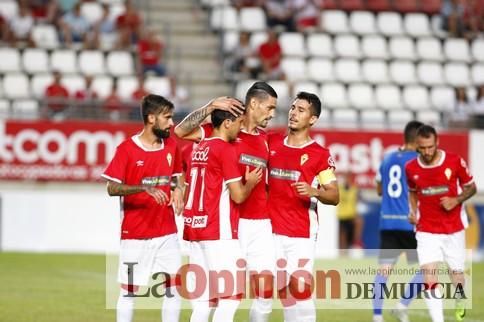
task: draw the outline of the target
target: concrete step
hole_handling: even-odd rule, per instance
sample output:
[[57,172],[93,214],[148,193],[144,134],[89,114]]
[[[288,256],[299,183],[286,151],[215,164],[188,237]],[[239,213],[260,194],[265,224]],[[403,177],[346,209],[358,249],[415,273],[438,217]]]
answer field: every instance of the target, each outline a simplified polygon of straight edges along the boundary
[[208,16],[205,14],[201,14],[195,11],[191,10],[183,10],[179,11],[154,11],[149,14],[147,18],[150,24],[166,23],[177,24],[192,23],[194,22],[206,25],[208,21]]

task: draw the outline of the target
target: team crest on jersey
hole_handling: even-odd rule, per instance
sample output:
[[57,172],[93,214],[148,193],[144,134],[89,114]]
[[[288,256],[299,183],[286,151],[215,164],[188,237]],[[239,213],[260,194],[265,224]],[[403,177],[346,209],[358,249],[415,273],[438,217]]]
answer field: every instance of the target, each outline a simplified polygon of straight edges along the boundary
[[172,157],[171,153],[168,153],[166,159],[167,157],[167,161],[169,165],[170,167],[172,162]]
[[419,179],[419,175],[414,175],[413,178],[413,180],[418,180]]
[[308,161],[309,157],[307,154],[303,154],[301,157],[300,164],[301,166],[305,164]]
[[452,174],[452,170],[450,168],[446,168],[444,172],[445,176],[446,176],[447,180],[449,180]]

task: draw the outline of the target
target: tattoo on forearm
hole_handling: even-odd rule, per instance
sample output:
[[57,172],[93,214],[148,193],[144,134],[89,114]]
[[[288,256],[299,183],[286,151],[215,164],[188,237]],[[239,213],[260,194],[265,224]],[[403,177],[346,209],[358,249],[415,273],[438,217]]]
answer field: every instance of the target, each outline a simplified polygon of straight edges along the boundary
[[172,180],[170,186],[171,190],[174,190],[175,188],[179,188],[183,190],[182,181],[181,183],[180,177],[182,176],[172,176]]
[[461,203],[462,203],[471,197],[476,193],[476,190],[475,185],[468,185],[463,187],[463,191],[462,191],[457,198],[457,200]]
[[141,192],[145,191],[145,188],[142,186],[137,186],[129,185],[113,182],[109,182],[108,187],[108,191],[109,195],[114,196],[123,196]]
[[193,112],[188,115],[179,125],[179,126],[182,130],[187,132],[191,132],[201,124],[205,119],[208,115],[208,106],[207,106]]

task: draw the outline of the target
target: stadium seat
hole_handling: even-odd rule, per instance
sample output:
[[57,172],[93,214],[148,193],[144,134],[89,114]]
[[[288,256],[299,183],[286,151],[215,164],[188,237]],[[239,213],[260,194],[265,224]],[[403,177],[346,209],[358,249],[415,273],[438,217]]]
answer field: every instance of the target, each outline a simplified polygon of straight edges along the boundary
[[38,119],[40,112],[39,102],[37,100],[27,99],[19,99],[12,102],[11,112],[13,117],[19,119]]
[[406,61],[394,61],[389,65],[391,79],[396,83],[400,85],[404,85],[413,84],[417,83],[415,68],[414,64],[410,62]]
[[337,83],[326,83],[321,86],[321,97],[323,102],[325,102],[325,106],[335,109],[345,109],[349,107],[349,103],[347,98],[346,90],[343,84]]
[[382,60],[365,60],[361,65],[363,79],[368,82],[372,84],[381,84],[389,82],[388,69],[386,62]]
[[[302,82],[297,82],[293,85],[292,90],[292,96],[290,97],[295,97],[298,93],[302,91],[312,93],[318,94],[319,88],[319,87],[316,83],[312,82],[304,81],[300,81]],[[323,104],[324,106],[324,101]]]
[[211,8],[218,6],[227,6],[231,4],[231,1],[229,0],[201,0],[202,5],[206,7]]
[[293,81],[306,80],[308,76],[307,77],[306,70],[306,63],[303,58],[291,57],[282,58],[281,63],[281,68],[284,73],[286,77],[289,81]]
[[386,84],[384,85],[380,85],[376,87],[375,92],[375,97],[377,105],[379,108],[387,110],[398,110],[403,108],[403,103],[400,90],[397,86],[393,85]]
[[112,51],[107,54],[106,61],[107,70],[111,75],[116,77],[135,74],[134,64],[132,54],[128,51]]
[[376,128],[381,129],[385,127],[386,125],[385,115],[385,111],[380,110],[376,109],[370,109],[366,110],[361,110],[360,113],[360,123],[363,128],[374,129]]
[[430,89],[430,100],[432,105],[434,109],[442,111],[448,111],[453,110],[455,102],[455,92],[453,88],[446,86],[437,86]]
[[113,78],[108,76],[98,76],[93,79],[92,85],[92,89],[97,93],[99,98],[103,99],[109,96],[111,92],[113,82]]
[[18,50],[14,48],[7,48],[3,47],[5,48],[0,48],[0,73],[17,72],[21,71],[21,58],[19,50]]
[[10,20],[18,15],[18,5],[17,1],[11,0],[2,0],[0,3],[0,14],[4,19],[9,21]]
[[231,54],[234,49],[235,49],[239,42],[239,33],[236,31],[227,31],[223,33],[223,52],[227,54]]
[[25,71],[30,74],[39,73],[44,73],[49,72],[50,68],[49,67],[49,57],[48,52],[42,49],[28,48],[24,50],[22,57],[22,64]]
[[257,80],[251,79],[247,80],[244,80],[238,81],[235,87],[235,97],[242,100],[245,96],[247,91]]
[[168,78],[169,77],[155,77],[151,76],[146,79],[145,83],[145,87],[147,91],[154,94],[163,96],[167,96],[170,92],[170,82]]
[[438,126],[441,124],[441,119],[440,112],[432,110],[423,110],[421,111],[417,111],[417,120],[429,125]]
[[343,128],[355,128],[358,124],[358,113],[356,110],[350,109],[338,109],[333,111],[332,116],[332,124],[334,127]]
[[11,117],[10,101],[5,99],[0,99],[0,120],[6,119],[10,117]]
[[[331,112],[330,110],[326,108],[322,108],[320,116],[313,127],[314,128],[327,128],[331,126]],[[323,100],[323,106],[325,106],[325,102]]]
[[470,75],[468,66],[464,63],[447,63],[444,67],[445,78],[447,83],[448,84],[455,87],[464,86],[468,86],[470,83]]
[[431,17],[431,26],[434,36],[441,38],[446,38],[448,34],[445,30],[442,29],[442,18],[440,14],[436,14]]
[[122,2],[116,4],[116,3],[110,5],[109,12],[109,18],[115,20],[116,20],[118,16],[119,16],[125,12],[125,7],[123,3],[122,4],[123,0]]
[[360,68],[359,64],[357,60],[345,59],[341,59],[336,61],[335,66],[335,72],[336,78],[340,81],[345,83],[360,82],[361,80],[361,75]]
[[350,21],[349,21],[352,32],[358,35],[376,34],[377,32],[375,21],[375,17],[373,13],[366,11],[355,11],[350,14]]
[[374,12],[386,11],[390,11],[390,5],[389,1],[391,0],[367,0],[366,3],[366,9],[371,11]]
[[431,30],[429,18],[425,14],[417,13],[410,13],[405,15],[404,20],[404,24],[405,30],[407,34],[413,37],[421,37],[432,36],[432,32]]
[[318,57],[333,57],[334,55],[332,41],[331,37],[329,35],[320,33],[310,33],[307,38],[307,48],[309,56]]
[[371,86],[367,84],[351,84],[348,89],[348,99],[352,107],[358,109],[372,109],[376,107],[376,105],[373,90]]
[[362,38],[361,49],[362,47],[362,52],[364,57],[373,58],[387,59],[389,57],[387,45],[385,38],[378,36],[367,36]]
[[408,86],[403,89],[403,100],[406,107],[412,110],[423,110],[430,109],[430,102],[428,92],[426,88],[418,85]]
[[472,50],[472,55],[475,60],[480,62],[484,62],[484,39],[475,39],[472,43],[471,52]]
[[447,38],[444,43],[444,53],[448,60],[456,61],[469,62],[470,60],[470,52],[468,43],[466,39]]
[[427,62],[423,61],[417,65],[417,74],[420,82],[425,85],[429,86],[442,85],[444,84],[444,76],[443,69],[440,63],[436,62]]
[[266,42],[268,37],[267,32],[258,32],[251,34],[250,40],[250,44],[251,48],[257,51],[261,44],[265,42],[265,40]]
[[393,9],[398,12],[402,13],[417,12],[418,10],[418,1],[416,0],[396,0],[398,1],[393,1]]
[[322,29],[327,32],[333,34],[346,33],[350,32],[347,15],[343,11],[333,10],[323,10],[321,14],[322,16],[321,21],[322,25]]
[[391,128],[393,128],[401,130],[403,126],[409,122],[410,121],[414,119],[414,113],[410,111],[406,110],[391,110],[389,111],[388,112],[388,123]]
[[85,88],[85,80],[83,76],[79,75],[67,75],[62,77],[61,82],[62,85],[65,86],[68,91],[70,96],[73,96],[77,91],[86,89]]
[[364,5],[364,1],[362,0],[343,0],[342,2],[341,0],[339,6],[341,10],[347,11],[364,10],[365,6]]
[[87,19],[92,26],[94,24],[101,19],[103,14],[103,10],[101,4],[97,2],[82,2],[81,7],[81,15]]
[[[267,82],[272,86],[278,95],[278,98],[282,101],[288,100],[290,97],[290,92],[288,84],[286,81],[271,81]],[[245,92],[244,94],[243,98],[245,96]]]
[[313,58],[308,61],[307,66],[307,70],[309,79],[318,82],[323,82],[334,81],[335,77],[333,69],[333,64],[330,60],[321,58]]
[[389,42],[389,46],[390,54],[393,58],[397,59],[406,60],[416,60],[416,54],[413,39],[406,37],[392,37]]
[[353,35],[339,35],[335,37],[334,44],[335,51],[336,55],[341,57],[348,58],[359,58],[361,55],[359,44],[359,41],[357,37]]
[[479,64],[475,63],[477,64],[472,65],[471,72],[473,84],[476,86],[484,84],[484,63]]
[[136,77],[134,76],[124,76],[117,79],[117,93],[122,100],[129,100],[132,98],[132,94],[136,89],[138,85],[138,81]]
[[302,33],[292,32],[283,32],[279,37],[279,41],[281,48],[283,56],[290,56],[305,57],[307,53],[306,50],[304,35]]
[[56,70],[62,73],[70,73],[74,74],[78,72],[77,57],[75,51],[67,49],[59,49],[61,50],[56,50],[51,53],[50,58],[50,65],[52,70]]
[[386,36],[395,36],[402,35],[403,33],[402,19],[400,15],[395,12],[382,12],[377,14],[377,27],[380,32],[381,33]]
[[212,29],[217,30],[239,30],[239,21],[237,12],[235,8],[230,6],[224,6],[222,7],[216,7],[212,9],[210,20],[210,25]]
[[262,8],[256,7],[246,7],[241,9],[239,13],[240,25],[240,30],[252,32],[257,31],[263,31],[267,29],[266,16]]
[[418,38],[416,46],[417,54],[420,59],[425,60],[443,61],[444,58],[442,54],[442,47],[439,39],[435,38]]
[[80,52],[78,59],[80,72],[87,75],[97,75],[105,73],[105,65],[104,56],[101,51],[93,50],[85,50]]
[[33,25],[32,32],[32,37],[37,46],[41,48],[52,49],[58,48],[60,46],[57,32],[56,28],[52,25],[44,24]]
[[442,5],[442,0],[426,0],[420,2],[420,11],[428,15],[438,14],[440,12]]
[[39,99],[43,97],[45,93],[45,89],[52,83],[54,79],[52,74],[44,73],[40,74],[37,74],[33,75],[30,82],[30,86],[33,97]]
[[22,73],[11,73],[9,74],[5,74],[3,78],[3,87],[4,97],[10,99],[25,99],[30,97],[30,89],[28,77]]

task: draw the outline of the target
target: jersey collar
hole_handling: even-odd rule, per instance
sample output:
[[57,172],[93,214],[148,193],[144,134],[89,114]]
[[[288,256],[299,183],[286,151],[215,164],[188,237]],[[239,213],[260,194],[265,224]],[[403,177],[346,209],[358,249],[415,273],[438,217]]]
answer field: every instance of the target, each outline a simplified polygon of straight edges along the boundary
[[315,142],[315,141],[311,139],[311,140],[304,144],[300,146],[294,146],[290,145],[287,143],[288,137],[286,136],[283,141],[285,146],[291,148],[301,149],[306,147],[310,145]]
[[417,161],[419,165],[423,168],[433,168],[438,167],[442,165],[446,157],[446,154],[444,150],[437,149],[441,152],[441,156],[438,163],[434,165],[427,165],[422,162],[421,163],[420,157],[421,156],[417,157]]
[[161,144],[160,148],[154,149],[149,149],[144,146],[143,145],[140,140],[140,136],[141,136],[143,132],[141,132],[141,133],[133,135],[131,138],[134,143],[140,148],[144,151],[148,152],[152,152],[159,151],[164,149],[164,141],[165,140],[161,139]]

